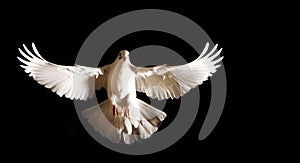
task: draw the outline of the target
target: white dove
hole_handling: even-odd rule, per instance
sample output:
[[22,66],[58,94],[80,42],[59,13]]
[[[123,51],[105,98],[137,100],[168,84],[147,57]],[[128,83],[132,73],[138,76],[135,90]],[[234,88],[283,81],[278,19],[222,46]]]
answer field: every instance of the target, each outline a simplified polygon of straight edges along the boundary
[[32,43],[33,53],[23,44],[25,52],[19,48],[19,52],[24,56],[26,60],[16,57],[26,65],[21,65],[29,75],[40,84],[50,89],[61,97],[64,96],[71,99],[87,100],[88,98],[92,98],[95,91],[104,88],[107,90],[108,99],[102,102],[98,105],[87,109],[82,112],[84,116],[97,132],[115,143],[119,143],[123,134],[123,139],[126,144],[130,144],[138,140],[148,138],[157,131],[158,127],[167,114],[136,98],[136,91],[143,92],[148,96],[159,100],[173,98],[178,98],[189,92],[189,90],[196,87],[201,84],[211,76],[220,65],[215,65],[223,59],[223,57],[216,58],[221,53],[222,48],[216,52],[217,45],[208,53],[209,42],[206,44],[204,49],[198,58],[191,62],[180,66],[168,66],[164,65],[152,67],[137,67],[130,63],[129,52],[125,50],[120,51],[114,62],[108,65],[98,68],[94,68],[76,65],[74,66],[64,66],[55,64],[47,61],[40,55],[34,43]]

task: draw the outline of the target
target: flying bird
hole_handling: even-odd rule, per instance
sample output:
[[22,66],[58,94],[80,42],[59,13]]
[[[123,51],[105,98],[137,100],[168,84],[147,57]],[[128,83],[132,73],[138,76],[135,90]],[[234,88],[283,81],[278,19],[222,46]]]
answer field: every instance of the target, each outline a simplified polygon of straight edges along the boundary
[[223,48],[217,50],[217,43],[209,52],[209,43],[206,44],[200,56],[193,61],[184,65],[174,66],[163,65],[150,67],[138,67],[130,63],[129,52],[125,50],[120,51],[114,62],[108,65],[101,67],[88,67],[79,65],[69,66],[65,66],[52,63],[43,58],[38,51],[34,43],[32,43],[32,52],[23,44],[24,50],[18,49],[20,53],[24,58],[16,57],[25,65],[21,65],[29,75],[40,84],[51,90],[61,97],[64,96],[69,99],[82,100],[86,100],[93,97],[95,90],[106,89],[108,99],[103,101],[99,105],[85,109],[82,113],[92,127],[104,137],[115,143],[119,143],[122,138],[127,145],[137,141],[148,138],[157,131],[160,124],[167,117],[166,113],[148,104],[137,98],[136,91],[143,92],[149,97],[160,100],[167,99],[177,99],[204,82],[221,66],[217,64],[224,58],[219,56]]

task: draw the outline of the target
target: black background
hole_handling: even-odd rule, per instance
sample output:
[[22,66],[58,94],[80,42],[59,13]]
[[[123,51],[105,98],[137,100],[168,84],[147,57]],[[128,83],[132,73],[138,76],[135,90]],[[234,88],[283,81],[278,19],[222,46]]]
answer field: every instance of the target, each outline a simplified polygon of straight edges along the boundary
[[[262,115],[265,109],[261,92],[255,85],[265,85],[264,81],[251,80],[252,76],[257,70],[248,66],[254,52],[262,47],[266,37],[261,37],[261,32],[268,37],[267,27],[261,24],[266,20],[272,21],[273,16],[268,14],[258,14],[264,11],[264,7],[242,5],[235,7],[230,4],[226,7],[221,4],[206,4],[198,5],[174,4],[170,5],[140,4],[136,7],[131,5],[113,5],[95,4],[83,5],[79,7],[63,6],[56,4],[41,3],[37,6],[23,5],[19,4],[17,10],[18,14],[11,20],[11,24],[15,24],[13,30],[14,35],[13,52],[20,57],[17,50],[23,43],[29,46],[33,41],[44,58],[53,63],[65,65],[73,65],[81,45],[91,32],[104,22],[117,15],[137,9],[152,8],[169,10],[186,16],[201,26],[215,43],[224,49],[221,55],[225,57],[223,61],[227,77],[227,97],[225,107],[219,123],[210,135],[203,141],[198,141],[198,135],[209,105],[210,89],[210,83],[206,82],[199,87],[201,94],[201,105],[195,122],[188,132],[175,144],[161,152],[142,156],[135,156],[120,154],[110,150],[97,143],[85,130],[78,119],[72,100],[61,98],[47,89],[33,81],[19,66],[20,62],[16,58],[16,86],[17,94],[13,97],[18,99],[12,113],[14,117],[12,130],[13,150],[21,159],[37,161],[50,160],[74,162],[81,160],[99,162],[105,159],[131,161],[155,161],[162,158],[171,159],[185,158],[185,160],[204,160],[228,159],[237,161],[241,158],[249,160],[272,155],[265,151],[276,150],[279,144],[268,132],[274,129],[274,125]],[[130,50],[143,45],[154,44],[166,46],[176,51],[190,61],[197,55],[188,44],[173,36],[164,33],[147,31],[149,32],[140,32],[126,36],[115,43],[104,55],[115,54],[122,49]],[[165,120],[164,125],[169,124],[177,112],[176,108],[165,108],[170,118]],[[109,63],[114,57],[101,60],[99,66]],[[257,78],[264,79],[259,73]],[[260,66],[259,61],[254,64]],[[252,49],[256,43],[256,49]],[[97,92],[98,96],[102,93]]]

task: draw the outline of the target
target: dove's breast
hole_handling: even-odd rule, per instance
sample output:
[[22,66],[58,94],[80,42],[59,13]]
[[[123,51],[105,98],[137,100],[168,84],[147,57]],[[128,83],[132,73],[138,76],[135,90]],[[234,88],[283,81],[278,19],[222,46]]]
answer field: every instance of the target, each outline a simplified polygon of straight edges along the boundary
[[134,97],[136,96],[135,83],[135,73],[130,69],[129,65],[125,64],[119,64],[115,66],[115,68],[111,71],[110,78],[110,82],[108,82],[108,87],[110,91],[108,91],[108,97],[110,98],[117,103],[122,101],[126,96],[129,97]]

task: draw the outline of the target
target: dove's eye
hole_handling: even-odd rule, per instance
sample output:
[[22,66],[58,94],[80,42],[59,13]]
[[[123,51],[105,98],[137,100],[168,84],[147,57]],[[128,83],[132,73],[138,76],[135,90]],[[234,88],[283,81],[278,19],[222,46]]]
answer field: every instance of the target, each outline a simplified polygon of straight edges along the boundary
[[119,53],[119,56],[121,56],[121,53]]

